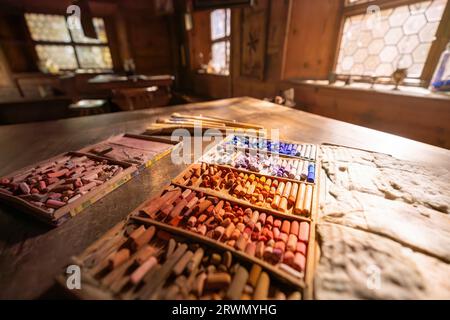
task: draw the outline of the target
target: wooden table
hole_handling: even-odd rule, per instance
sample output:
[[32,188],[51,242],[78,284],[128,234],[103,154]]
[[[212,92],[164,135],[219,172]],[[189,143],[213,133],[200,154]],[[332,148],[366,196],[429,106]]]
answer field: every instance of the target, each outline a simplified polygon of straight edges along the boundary
[[[422,162],[428,165],[450,167],[450,151],[392,135],[250,98],[235,98],[204,103],[176,106],[61,120],[57,121],[0,127],[0,177],[12,171],[69,150],[76,150],[114,135],[126,132],[141,132],[159,117],[167,117],[174,112],[211,115],[261,124],[268,128],[279,128],[283,138],[314,143],[333,143],[391,154],[402,159]],[[171,157],[165,157],[150,169],[114,191],[59,228],[53,229],[10,207],[0,204],[0,298],[31,298],[59,296],[60,292],[54,284],[54,277],[63,272],[70,256],[78,254],[147,198],[155,194],[186,166],[171,164]]]

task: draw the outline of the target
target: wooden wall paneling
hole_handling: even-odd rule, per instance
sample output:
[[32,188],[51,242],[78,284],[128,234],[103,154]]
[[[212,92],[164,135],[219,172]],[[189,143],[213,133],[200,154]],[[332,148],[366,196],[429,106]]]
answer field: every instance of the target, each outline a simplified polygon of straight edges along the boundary
[[193,27],[191,31],[187,31],[190,42],[190,66],[191,70],[198,70],[202,64],[208,64],[208,63],[212,57],[211,54],[211,30],[210,23],[211,25],[210,13],[212,11],[206,10],[204,11],[200,11],[192,12],[192,17]]
[[124,60],[132,59],[132,57],[129,40],[128,38],[127,25],[125,18],[119,5],[119,11],[118,9],[114,16],[114,20],[115,38],[117,42],[117,47],[119,55],[119,60],[120,66],[118,66],[119,70],[123,69]]
[[289,31],[290,29],[292,16],[293,0],[286,0],[288,1],[287,6],[287,14],[283,39],[283,42],[282,57],[280,75],[280,79],[284,79],[285,78],[284,74],[286,66],[287,55],[289,35]]
[[396,92],[367,90],[321,86],[305,84],[298,84],[294,86],[297,105],[303,110],[339,120],[391,133],[446,148],[450,148],[450,127],[448,123],[450,116],[450,111],[448,99],[444,97],[424,97],[417,95],[407,95]]
[[241,13],[241,9],[231,9],[231,28],[230,51],[230,66],[231,88],[231,96],[237,96],[235,90],[235,80],[239,77],[240,73],[241,49],[241,40],[242,36],[240,32],[240,25],[242,20]]
[[289,16],[290,16],[290,9],[292,0],[275,1],[271,1],[270,6],[268,28],[266,62],[266,81],[279,81],[281,78],[281,74],[283,69],[284,49]]
[[11,71],[7,59],[6,61],[6,56],[4,55],[3,50],[1,44],[0,45],[0,87],[9,87],[14,86],[14,82],[13,80]]
[[0,45],[0,101],[9,99],[14,98],[19,98],[20,94],[12,76],[11,70],[10,69],[9,64],[3,51],[1,44]]
[[340,14],[343,3],[342,1],[330,0],[315,1],[305,0],[292,0],[292,6],[289,31],[286,49],[286,56],[284,66],[283,78],[320,79],[327,79],[332,68],[339,28]]
[[123,71],[123,58],[122,51],[124,47],[128,47],[128,41],[124,41],[119,38],[118,21],[115,14],[111,16],[110,15],[102,17],[105,23],[105,29],[108,41],[108,45],[110,50],[113,66],[113,70],[117,72]]
[[231,56],[232,62],[231,66],[232,74],[232,96],[250,96],[259,98],[272,97],[279,93],[279,82],[282,69],[285,40],[285,35],[290,4],[291,0],[285,0],[281,1],[271,1],[267,8],[268,14],[268,41],[265,56],[265,71],[264,80],[254,79],[240,75],[241,57],[241,47],[243,43],[241,29],[243,22],[241,13],[242,9],[233,9],[232,14],[232,37]]
[[345,20],[344,11],[345,0],[339,0],[341,3],[339,9],[338,18],[336,21],[336,28],[337,32],[335,33],[334,46],[334,50],[333,55],[331,59],[331,63],[329,72],[329,76],[330,74],[335,72],[338,61],[339,56],[339,52],[341,44]]
[[266,55],[266,41],[267,35],[268,13],[270,9],[270,2],[267,0],[255,0],[254,6],[242,9],[241,12],[242,21],[240,30],[242,39],[241,44],[240,75],[243,76],[263,80],[264,78]]
[[253,97],[261,99],[266,98],[273,97],[279,93],[279,84],[276,82],[262,82],[255,79],[249,79],[240,78],[236,79],[233,79],[233,96],[239,97],[240,96],[246,96]]
[[149,16],[144,12],[131,11],[126,13],[127,32],[130,44],[132,55],[136,66],[137,72],[142,73],[154,74],[169,73],[172,71],[172,58],[170,50],[170,46],[168,20],[166,16],[155,17]]
[[175,37],[172,41],[172,46],[176,52],[173,57],[176,61],[174,65],[176,68],[176,90],[183,91],[188,90],[188,86],[190,83],[188,79],[189,77],[189,67],[187,63],[190,55],[189,51],[190,49],[188,36],[185,31],[184,24],[184,15],[187,10],[189,10],[189,4],[187,1],[179,0],[173,0],[174,14],[172,18],[173,23],[172,27]]
[[38,71],[35,63],[36,55],[33,47],[29,38],[28,32],[22,12],[13,14],[3,15],[0,18],[0,39],[3,50],[9,64],[12,73],[29,72]]
[[193,86],[193,92],[198,95],[205,97],[209,97],[217,99],[227,98],[231,97],[231,87],[230,83],[231,79],[229,76],[216,75],[212,74],[199,74],[193,71],[191,79]]
[[[186,46],[187,58],[187,65],[182,69],[182,74],[183,90],[188,91],[200,96],[207,98],[227,98],[232,96],[231,87],[231,76],[227,76],[210,74],[201,74],[197,72],[201,63],[207,64],[211,58],[211,47],[210,10],[198,11],[192,12],[188,4],[184,9],[182,14],[179,18],[183,25],[183,33],[185,37],[183,44]],[[184,13],[188,11],[192,13],[193,29],[189,31],[184,30]],[[230,74],[233,74],[233,57],[231,56]],[[231,43],[233,43],[233,30],[231,33]],[[199,57],[201,52],[203,56],[203,62]],[[230,55],[233,55],[233,45]],[[232,20],[235,15],[232,13]]]
[[173,88],[178,88],[180,84],[179,70],[180,64],[180,55],[179,44],[181,43],[180,38],[181,40],[178,30],[178,20],[175,14],[174,15],[168,16],[169,38],[171,56],[171,60],[172,66],[171,74],[175,76],[175,79]]

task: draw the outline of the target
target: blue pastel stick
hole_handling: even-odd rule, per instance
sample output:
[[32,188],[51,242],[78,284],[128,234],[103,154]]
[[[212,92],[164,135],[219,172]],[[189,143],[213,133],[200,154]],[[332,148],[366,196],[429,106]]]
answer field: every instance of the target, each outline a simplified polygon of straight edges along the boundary
[[309,164],[308,168],[308,172],[307,181],[313,183],[314,183],[315,179],[315,165],[313,164]]
[[286,147],[285,152],[288,154],[290,154],[292,150],[292,144],[287,144]]

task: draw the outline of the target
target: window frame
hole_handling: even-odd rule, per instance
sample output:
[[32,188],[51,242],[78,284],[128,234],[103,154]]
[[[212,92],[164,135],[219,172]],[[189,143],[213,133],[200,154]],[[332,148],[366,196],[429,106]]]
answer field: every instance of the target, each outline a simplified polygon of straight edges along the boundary
[[[87,72],[91,71],[110,72],[114,70],[114,61],[112,64],[111,68],[82,68],[80,60],[76,48],[77,46],[82,47],[106,47],[109,49],[112,59],[112,51],[110,45],[110,41],[109,37],[105,43],[91,43],[75,42],[71,31],[69,27],[68,21],[68,17],[66,15],[55,13],[47,13],[32,11],[27,11],[23,13],[23,20],[25,24],[29,40],[33,46],[34,54],[37,63],[41,62],[36,49],[36,45],[41,45],[70,46],[73,48],[75,60],[77,64],[77,67],[72,69],[63,68],[59,71],[75,71],[79,70]],[[34,40],[31,35],[31,32],[27,23],[25,16],[27,14],[52,15],[60,16],[64,18],[65,24],[70,38],[70,42],[54,41]],[[106,30],[106,26],[105,17],[92,17],[92,19],[97,18],[102,19],[104,25]]]
[[[411,5],[425,0],[369,0],[362,3],[351,4],[346,0],[341,0],[341,13],[340,22],[338,31],[335,51],[332,68],[332,72],[335,76],[337,80],[348,80],[349,78],[361,82],[369,83],[373,82],[373,77],[360,75],[361,76],[354,75],[336,74],[336,70],[343,33],[344,26],[346,19],[352,16],[363,14],[367,12],[367,6],[371,5],[375,5],[379,6],[381,10],[393,8],[404,5]],[[450,40],[450,0],[448,0],[438,27],[436,31],[435,39],[432,43],[422,70],[420,77],[415,81],[411,78],[406,78],[411,82],[406,82],[402,85],[428,87],[440,57],[441,52],[444,51],[447,44]],[[385,79],[381,83],[393,84],[391,77],[385,76],[380,76],[376,79]]]

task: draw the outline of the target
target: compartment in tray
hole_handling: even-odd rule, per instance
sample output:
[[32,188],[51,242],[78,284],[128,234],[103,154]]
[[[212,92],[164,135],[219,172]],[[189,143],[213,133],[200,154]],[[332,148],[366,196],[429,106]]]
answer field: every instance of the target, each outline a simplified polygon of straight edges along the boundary
[[204,163],[200,164],[194,164],[189,167],[173,180],[174,183],[185,186],[190,186],[220,193],[228,197],[233,197],[245,203],[254,205],[259,207],[278,211],[284,214],[293,214],[303,216],[310,216],[313,202],[314,190],[315,186],[308,183],[291,181],[287,179],[270,177],[264,175],[244,172],[228,167]]
[[96,144],[82,149],[83,152],[91,153],[96,155],[105,157],[119,161],[127,162],[142,166],[158,159],[169,152],[177,143],[167,139],[163,139],[149,136],[130,134],[126,134],[122,135],[116,136]]
[[315,161],[317,157],[317,146],[314,144],[302,143],[287,141],[282,141],[272,140],[264,138],[241,135],[230,135],[228,139],[224,142],[230,144],[240,147],[245,148],[255,149],[263,151],[268,152],[294,157],[299,157],[313,161]]
[[[82,279],[81,290],[72,290],[79,298],[122,299],[233,299],[301,299],[302,288],[277,275],[259,264],[238,256],[220,247],[181,235],[172,230],[167,230],[159,226],[147,225],[131,220],[127,222],[121,222],[77,257],[73,258],[73,262],[82,268]],[[59,280],[64,287],[66,282],[62,275]]]
[[186,230],[230,247],[249,256],[266,262],[295,278],[303,279],[305,271],[310,235],[310,221],[300,220],[293,217],[288,218],[278,216],[268,211],[244,206],[233,201],[228,201],[215,196],[187,188],[183,188],[171,185],[162,194],[144,203],[131,217],[149,218],[169,225]]
[[241,148],[228,144],[220,144],[206,153],[200,160],[212,164],[227,165],[239,169],[276,177],[288,178],[299,181],[306,181],[314,184],[316,180],[316,166],[314,162],[303,159],[284,157],[282,155],[264,152],[257,150]]

